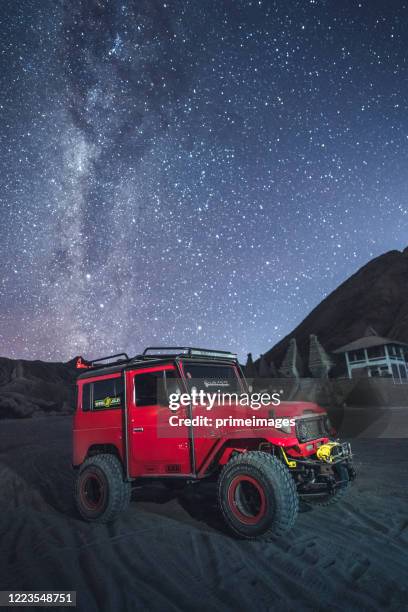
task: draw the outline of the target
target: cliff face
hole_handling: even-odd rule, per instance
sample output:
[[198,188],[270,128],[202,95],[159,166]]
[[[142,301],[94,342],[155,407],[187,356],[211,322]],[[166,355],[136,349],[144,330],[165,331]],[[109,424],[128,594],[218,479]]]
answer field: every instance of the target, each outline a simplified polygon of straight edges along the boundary
[[379,335],[402,341],[408,342],[408,247],[403,251],[390,251],[371,261],[343,283],[317,306],[290,334],[266,353],[266,359],[280,365],[288,346],[290,338],[295,337],[303,361],[307,364],[309,345],[309,334],[316,334],[320,342],[327,351],[331,351],[345,344],[365,335],[368,327],[373,327]]
[[0,357],[0,418],[20,418],[36,416],[47,414],[69,414],[74,410],[75,382],[77,374],[75,367],[75,359],[67,363],[49,363],[38,361],[15,360]]

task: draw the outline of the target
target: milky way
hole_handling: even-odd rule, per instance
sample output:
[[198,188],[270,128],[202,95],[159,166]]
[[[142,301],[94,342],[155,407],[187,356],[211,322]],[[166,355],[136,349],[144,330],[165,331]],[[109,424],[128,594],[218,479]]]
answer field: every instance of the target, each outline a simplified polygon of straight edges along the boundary
[[49,359],[68,359],[77,354],[93,357],[121,350],[134,354],[149,344],[192,344],[258,354],[270,348],[345,278],[372,257],[407,245],[408,77],[406,50],[408,9],[404,2],[351,1],[227,1],[79,0],[34,2],[18,0],[0,6],[0,204],[1,208],[0,285],[0,355]]

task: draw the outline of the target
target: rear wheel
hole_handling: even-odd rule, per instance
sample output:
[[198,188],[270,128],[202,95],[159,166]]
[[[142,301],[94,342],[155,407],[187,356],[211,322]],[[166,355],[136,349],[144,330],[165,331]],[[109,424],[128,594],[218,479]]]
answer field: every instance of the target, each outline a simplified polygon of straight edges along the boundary
[[88,458],[80,467],[76,483],[75,492],[76,503],[79,513],[85,520],[106,523],[114,520],[129,505],[131,494],[131,483],[125,482],[121,463],[116,456],[109,454],[100,454]]
[[235,534],[247,539],[269,539],[275,536],[280,536],[287,532],[293,527],[298,511],[298,497],[295,484],[287,468],[276,458],[266,453],[259,451],[249,451],[236,456],[228,462],[222,471],[219,479],[218,490],[219,504],[225,520],[228,526]]

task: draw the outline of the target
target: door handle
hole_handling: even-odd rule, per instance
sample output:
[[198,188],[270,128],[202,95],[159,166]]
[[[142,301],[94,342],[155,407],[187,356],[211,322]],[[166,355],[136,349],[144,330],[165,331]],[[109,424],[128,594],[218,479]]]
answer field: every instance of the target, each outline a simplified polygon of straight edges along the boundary
[[144,431],[144,428],[142,427],[134,427],[133,429],[133,433],[142,432]]

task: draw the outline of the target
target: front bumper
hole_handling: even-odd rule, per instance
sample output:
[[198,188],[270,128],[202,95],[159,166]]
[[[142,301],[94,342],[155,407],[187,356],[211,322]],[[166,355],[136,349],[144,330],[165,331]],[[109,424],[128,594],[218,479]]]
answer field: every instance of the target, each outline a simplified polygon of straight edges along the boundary
[[318,496],[330,494],[334,494],[337,489],[347,486],[349,482],[353,481],[356,477],[356,473],[353,464],[353,456],[350,444],[347,442],[333,444],[333,450],[326,460],[320,459],[316,456],[304,458],[296,458],[296,464],[290,471],[296,482],[299,496],[304,497]]
[[290,452],[290,448],[284,451],[285,456],[296,463],[296,467],[305,465],[318,467],[326,463],[334,464],[342,462],[346,460],[352,460],[353,456],[350,443],[349,442],[337,443],[331,454],[330,461],[325,461],[317,457],[318,450],[323,446],[334,444],[327,439],[318,441],[310,456],[299,456]]

